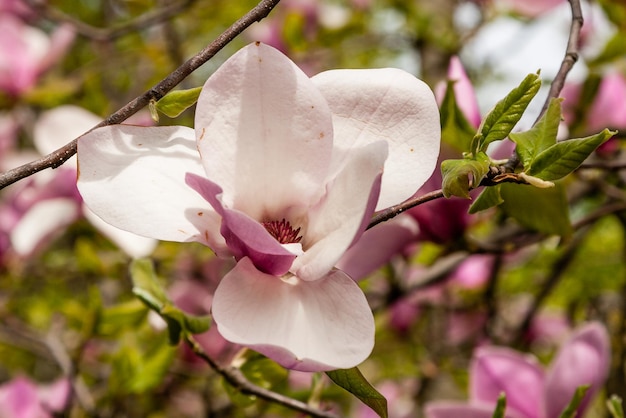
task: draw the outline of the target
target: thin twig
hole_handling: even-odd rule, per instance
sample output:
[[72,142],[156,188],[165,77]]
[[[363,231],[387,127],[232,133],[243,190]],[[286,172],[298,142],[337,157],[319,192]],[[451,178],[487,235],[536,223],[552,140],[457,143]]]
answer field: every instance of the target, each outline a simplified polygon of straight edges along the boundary
[[77,33],[89,39],[101,42],[111,41],[132,32],[148,28],[157,24],[168,20],[174,17],[193,4],[197,0],[184,0],[170,4],[142,15],[131,21],[109,28],[101,28],[95,27],[77,19],[51,6],[46,2],[31,0],[26,0],[29,6],[41,15],[41,17],[47,20],[58,23],[66,23],[71,25]]
[[[149,104],[151,100],[158,100],[171,90],[190,74],[210,59],[244,30],[255,22],[265,18],[280,0],[263,0],[245,15],[234,23],[205,48],[167,76],[160,82],[140,96],[136,98],[91,129],[109,125],[119,124]],[[61,165],[75,154],[77,150],[77,138],[53,152],[39,159],[10,170],[0,175],[0,189],[47,168],[55,168]]]
[[189,334],[185,338],[186,343],[197,356],[203,360],[232,386],[244,394],[253,395],[259,398],[278,404],[282,405],[290,409],[307,414],[312,417],[325,418],[339,418],[338,416],[329,412],[316,409],[311,407],[305,403],[266,389],[258,386],[252,383],[241,373],[239,369],[232,367],[224,367],[220,365],[211,358]]
[[409,198],[409,199],[397,205],[395,205],[375,213],[366,229],[369,229],[380,223],[388,220],[398,215],[407,210],[424,203],[443,197],[443,191],[440,189],[425,194],[421,196]]
[[[584,22],[580,0],[568,0],[570,4],[572,13],[572,20],[565,54],[557,74],[551,84],[548,95],[544,103],[541,111],[537,117],[534,124],[538,122],[547,109],[551,100],[559,96],[569,73],[577,61],[579,56],[578,52],[578,48],[581,30]],[[505,165],[507,172],[513,172],[520,162],[518,154],[514,151],[509,160]]]

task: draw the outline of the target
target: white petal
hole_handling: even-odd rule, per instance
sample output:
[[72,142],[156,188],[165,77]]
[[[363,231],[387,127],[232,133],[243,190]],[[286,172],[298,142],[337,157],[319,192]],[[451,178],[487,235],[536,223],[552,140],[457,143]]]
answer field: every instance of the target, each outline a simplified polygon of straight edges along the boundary
[[276,49],[256,42],[243,48],[222,65],[207,81],[198,100],[195,124],[200,152],[209,179],[223,188],[225,206],[240,210],[257,220],[279,216],[278,220],[285,216],[284,208],[304,206],[319,199],[326,176],[332,150],[332,118],[325,100],[307,76],[292,62]]
[[365,360],[372,350],[374,341],[374,323],[372,313],[362,292],[354,282],[341,271],[334,271],[321,280],[310,282],[295,280],[291,284],[276,277],[262,273],[255,269],[248,258],[241,259],[236,267],[222,279],[215,294],[212,308],[213,316],[223,337],[232,342],[248,346],[266,355],[288,368],[304,371],[318,371],[353,367]]
[[383,164],[387,155],[387,144],[380,141],[353,150],[342,170],[328,186],[327,194],[319,206],[311,209],[309,213],[309,223],[304,233],[302,242],[305,252],[294,260],[291,271],[304,280],[316,280],[329,272],[354,241],[364,230],[372,214],[378,195]]
[[33,138],[35,147],[40,153],[45,155],[52,152],[88,131],[102,121],[100,117],[80,107],[72,105],[63,105],[42,113],[35,123],[33,129]]
[[440,142],[440,125],[438,108],[433,93],[427,85],[408,73],[398,69],[387,68],[371,70],[334,70],[321,73],[311,78],[328,102],[332,112],[336,147],[343,151],[333,156],[333,167],[341,167],[346,156],[355,148],[374,141],[385,140],[389,143],[389,156],[385,166],[380,197],[377,210],[396,204],[412,196],[431,175],[436,165]]
[[11,241],[14,249],[20,256],[28,256],[41,244],[53,234],[75,221],[79,215],[79,208],[75,200],[66,198],[55,198],[41,201],[32,206],[28,212],[26,212],[11,232]]
[[96,129],[80,138],[78,144],[78,157],[79,167],[78,188],[87,206],[107,223],[119,228],[142,236],[171,241],[198,241],[206,244],[218,252],[223,243],[219,230],[219,218],[206,201],[195,191],[184,183],[186,172],[202,175],[203,171],[195,145],[193,130],[183,127],[143,127],[119,125]]
[[158,241],[128,232],[115,227],[105,222],[88,208],[87,206],[83,205],[83,214],[88,221],[105,236],[108,238],[128,255],[133,258],[147,257],[153,252],[157,245]]

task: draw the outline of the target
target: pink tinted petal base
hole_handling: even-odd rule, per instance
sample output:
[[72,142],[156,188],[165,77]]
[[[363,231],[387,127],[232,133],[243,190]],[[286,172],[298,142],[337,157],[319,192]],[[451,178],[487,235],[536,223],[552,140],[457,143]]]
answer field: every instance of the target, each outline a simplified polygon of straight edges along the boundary
[[225,208],[218,197],[222,192],[221,188],[207,179],[188,173],[185,179],[188,185],[204,197],[222,218],[220,231],[233,255],[238,259],[248,256],[258,270],[274,276],[280,276],[288,272],[296,256],[287,250],[258,222],[241,212]]
[[540,418],[544,387],[544,374],[539,364],[532,357],[524,356],[512,349],[497,347],[482,347],[475,350],[470,367],[470,399],[474,402],[482,402],[495,404],[500,394],[504,392],[507,397],[507,404],[509,408],[518,411],[527,418]]
[[238,261],[238,265],[222,279],[215,293],[212,312],[220,333],[229,341],[247,346],[273,359],[285,367],[302,371],[321,371],[353,367],[365,360],[372,350],[374,342],[374,322],[370,308],[360,288],[346,274],[336,270],[319,280],[312,282],[301,281],[292,276],[287,281],[258,271],[247,257]]
[[545,400],[546,418],[558,418],[563,410],[571,400],[576,388],[582,385],[591,385],[579,409],[579,417],[606,379],[608,374],[611,355],[610,350],[610,340],[606,330],[602,324],[593,322],[578,329],[572,336],[561,348],[557,354],[546,376],[546,391]]

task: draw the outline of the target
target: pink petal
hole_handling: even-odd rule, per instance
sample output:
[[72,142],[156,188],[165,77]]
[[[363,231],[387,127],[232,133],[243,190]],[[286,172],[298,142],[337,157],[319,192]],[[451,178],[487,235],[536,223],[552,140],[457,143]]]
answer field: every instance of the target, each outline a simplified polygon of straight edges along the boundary
[[230,208],[240,210],[256,220],[264,218],[280,220],[285,215],[284,208],[300,208],[300,213],[307,212],[303,207],[320,199],[333,145],[333,132],[331,115],[325,100],[307,76],[278,50],[263,44],[255,43],[243,48],[223,64],[207,81],[198,100],[195,124],[202,161],[209,179],[222,187],[224,203]]
[[587,117],[588,123],[588,130],[592,132],[597,132],[605,128],[622,129],[626,129],[626,78],[619,72],[614,71],[608,73],[603,77]]
[[609,335],[603,325],[597,322],[592,322],[578,329],[572,336],[561,348],[557,354],[546,376],[546,389],[545,406],[547,418],[558,417],[571,399],[577,387],[584,385],[591,385],[579,410],[579,415],[583,412],[590,401],[607,379],[611,359]]
[[203,171],[196,148],[193,130],[183,127],[143,127],[120,125],[97,129],[80,138],[78,144],[78,154],[79,169],[78,188],[87,206],[106,222],[116,227],[136,234],[161,240],[184,242],[189,241],[198,241],[210,246],[216,252],[225,251],[225,245],[219,233],[220,218],[200,195],[185,184],[185,177],[188,172],[202,175]]
[[534,17],[547,12],[565,2],[567,0],[500,0],[501,3],[518,13],[530,17]]
[[541,414],[541,406],[543,398],[544,384],[544,373],[538,363],[531,357],[527,356],[508,348],[491,346],[476,348],[470,367],[470,399],[477,402],[496,403],[500,393],[504,392],[507,397],[507,407],[518,411],[527,418],[539,418]]
[[78,219],[80,213],[79,206],[75,200],[61,197],[59,198],[43,200],[35,204],[29,209],[15,226],[11,232],[11,242],[16,253],[22,256],[27,256],[33,253],[40,245],[44,244],[46,240],[50,240],[58,232]]
[[447,75],[449,80],[453,80],[455,82],[453,87],[457,103],[466,118],[477,129],[481,122],[481,116],[474,88],[458,56],[453,56],[450,61]]
[[0,18],[0,56],[0,90],[16,97],[34,86],[37,80],[39,69],[39,64],[49,47],[50,43],[46,34],[39,29],[26,25],[20,20],[8,14],[2,14]]
[[327,274],[335,265],[344,253],[363,233],[373,213],[380,188],[380,175],[386,156],[386,143],[379,141],[360,148],[354,149],[342,170],[327,186],[327,194],[317,207],[312,208],[309,212],[308,224],[304,231],[302,244],[305,252],[294,261],[291,271],[303,280],[315,280]]
[[62,59],[67,53],[76,37],[76,33],[72,24],[67,23],[59,26],[51,33],[50,40],[50,47],[41,61],[38,69],[40,73],[47,70]]
[[248,257],[259,270],[271,275],[280,276],[288,272],[296,256],[285,248],[259,223],[242,212],[225,208],[220,201],[222,191],[220,187],[206,179],[189,173],[186,177],[187,184],[202,195],[222,218],[220,231],[233,255],[238,259]]
[[[425,416],[428,418],[491,418],[495,409],[496,404],[491,405],[483,404],[482,405],[466,404],[458,402],[445,401],[429,403],[425,408]],[[525,418],[513,412],[507,410],[505,417],[508,418]]]
[[65,407],[68,401],[72,391],[70,383],[68,379],[62,378],[48,385],[39,386],[38,391],[38,396],[41,403],[44,407],[50,411],[57,412],[61,412]]
[[248,258],[243,258],[231,272],[226,275],[220,283],[214,296],[212,311],[220,333],[229,341],[247,346],[268,356],[285,367],[302,371],[321,371],[355,366],[367,358],[373,348],[374,338],[374,325],[372,313],[361,290],[350,278],[340,271],[334,271],[318,281],[308,282],[299,280],[294,277],[284,280],[259,272]]
[[376,210],[399,203],[412,196],[430,176],[435,168],[440,144],[440,131],[439,112],[433,93],[427,85],[408,73],[398,69],[387,68],[374,70],[335,70],[323,72],[311,78],[328,102],[332,111],[335,134],[335,151],[333,155],[333,169],[339,169],[344,165],[345,159],[354,149],[376,141],[385,140],[389,145],[389,156],[385,164],[381,194]]
[[0,416],[14,418],[46,418],[52,416],[44,410],[40,404],[37,391],[37,387],[28,379],[24,377],[17,377],[11,381],[0,386]]

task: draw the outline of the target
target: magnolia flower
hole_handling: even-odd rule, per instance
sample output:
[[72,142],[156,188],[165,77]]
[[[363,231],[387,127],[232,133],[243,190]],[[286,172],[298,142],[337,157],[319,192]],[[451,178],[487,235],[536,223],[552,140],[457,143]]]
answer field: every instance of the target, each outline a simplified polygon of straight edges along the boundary
[[0,18],[0,30],[2,34],[0,38],[0,91],[14,97],[18,96],[30,89],[35,85],[40,75],[59,59],[63,56],[73,41],[75,36],[73,29],[68,25],[59,26],[50,36],[38,29],[27,25],[16,17],[9,14],[2,14]]
[[18,377],[0,386],[0,417],[5,418],[42,418],[53,417],[55,412],[62,412],[69,398],[71,391],[69,381],[65,379],[61,379],[49,385],[37,385],[25,377]]
[[470,367],[470,404],[464,404],[449,402],[432,403],[426,407],[426,415],[431,418],[449,418],[462,417],[488,418],[492,416],[499,395],[504,392],[507,398],[507,417],[516,418],[557,418],[572,399],[577,387],[584,385],[591,385],[578,411],[579,417],[607,378],[610,364],[610,342],[605,327],[599,323],[590,323],[581,327],[564,343],[546,373],[536,359],[507,348],[497,347],[481,347],[476,350]]
[[375,208],[383,208],[409,198],[432,173],[438,154],[440,133],[438,113],[433,94],[423,82],[401,70],[393,69],[326,71],[310,79],[291,61],[274,48],[254,42],[226,61],[206,82],[196,105],[195,130],[178,126],[150,128],[117,125],[96,130],[78,140],[79,189],[87,205],[102,219],[120,228],[157,239],[183,242],[194,241],[206,244],[220,256],[234,257],[238,263],[220,282],[213,298],[212,313],[220,333],[229,341],[251,347],[289,368],[305,371],[353,367],[365,359],[373,348],[374,326],[373,317],[363,293],[348,274],[333,268],[346,249],[361,235]]

